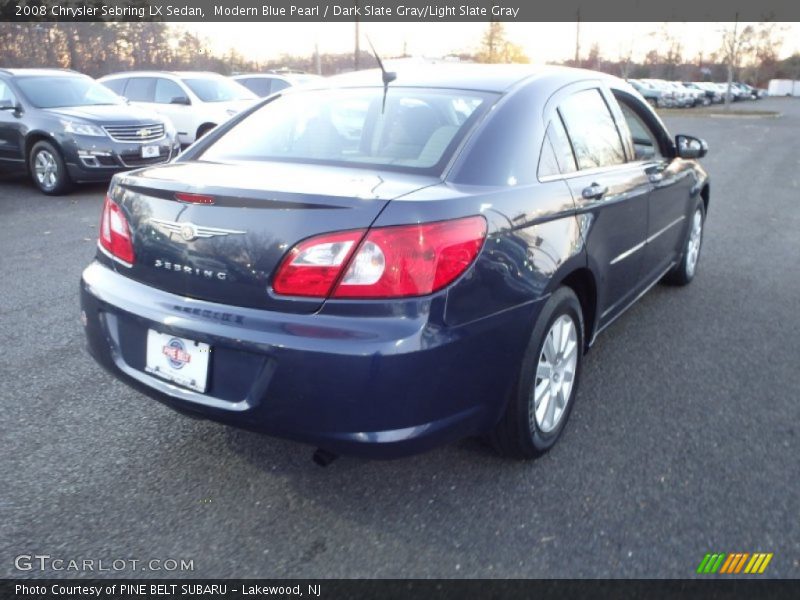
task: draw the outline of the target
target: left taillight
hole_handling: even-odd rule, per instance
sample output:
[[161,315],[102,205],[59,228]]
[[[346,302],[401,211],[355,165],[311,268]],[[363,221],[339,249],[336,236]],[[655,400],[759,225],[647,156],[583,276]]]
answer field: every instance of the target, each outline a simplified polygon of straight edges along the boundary
[[113,201],[110,197],[106,196],[103,208],[100,225],[99,243],[111,256],[129,266],[135,262],[135,256],[128,222],[120,206]]
[[324,298],[373,299],[410,297],[427,295],[446,287],[466,271],[480,252],[487,234],[487,222],[481,215],[446,221],[374,228],[367,231],[360,230],[319,235],[300,243],[288,253],[278,270],[273,283],[276,294]]

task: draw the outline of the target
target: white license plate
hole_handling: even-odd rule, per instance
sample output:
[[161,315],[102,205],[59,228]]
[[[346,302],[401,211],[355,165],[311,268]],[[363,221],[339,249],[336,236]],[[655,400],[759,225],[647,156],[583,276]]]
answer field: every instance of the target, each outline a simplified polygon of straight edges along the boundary
[[154,158],[160,156],[160,146],[141,146],[141,156],[144,158]]
[[148,330],[146,364],[146,372],[199,392],[205,392],[207,385],[209,359],[211,349],[209,345],[191,340],[157,332],[153,330]]

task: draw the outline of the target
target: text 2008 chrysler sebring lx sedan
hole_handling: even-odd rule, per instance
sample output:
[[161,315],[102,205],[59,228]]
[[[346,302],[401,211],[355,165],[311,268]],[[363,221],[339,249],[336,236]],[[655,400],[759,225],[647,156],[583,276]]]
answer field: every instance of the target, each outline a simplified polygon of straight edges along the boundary
[[709,198],[708,176],[696,161],[708,148],[702,140],[680,135],[672,140],[661,121],[636,92],[619,79],[588,71],[507,66],[450,65],[389,74],[368,71],[320,81],[315,87],[273,96],[215,130],[171,164],[114,176],[104,207],[96,259],[82,274],[82,305],[91,355],[117,377],[180,412],[314,444],[329,458],[341,452],[394,457],[474,434],[491,434],[499,449],[512,456],[533,457],[551,448],[563,430],[576,395],[583,354],[598,333],[659,280],[686,285],[695,276]]

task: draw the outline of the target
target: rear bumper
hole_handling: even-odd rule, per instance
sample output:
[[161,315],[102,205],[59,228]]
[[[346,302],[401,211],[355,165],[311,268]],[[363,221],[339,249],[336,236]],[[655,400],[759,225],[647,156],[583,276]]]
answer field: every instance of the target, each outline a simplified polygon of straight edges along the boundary
[[[490,429],[498,421],[517,371],[531,329],[520,324],[532,324],[540,306],[535,302],[457,327],[441,326],[430,310],[388,318],[325,315],[325,310],[309,316],[227,306],[181,297],[133,281],[96,262],[85,270],[81,282],[81,302],[85,316],[89,350],[98,363],[130,385],[178,411],[248,429],[309,443],[334,452],[386,458],[411,454]],[[148,328],[212,345],[208,390],[204,395],[169,383],[144,371],[145,343]]]

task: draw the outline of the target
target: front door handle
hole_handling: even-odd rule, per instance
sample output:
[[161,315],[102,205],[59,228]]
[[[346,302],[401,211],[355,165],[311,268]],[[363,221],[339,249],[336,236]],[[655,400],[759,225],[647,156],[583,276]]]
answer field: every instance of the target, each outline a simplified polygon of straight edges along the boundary
[[608,191],[608,187],[596,183],[592,183],[591,185],[583,189],[582,194],[583,198],[587,200],[597,199],[601,199]]
[[651,167],[645,170],[646,173],[650,182],[655,184],[661,182],[664,178],[663,172],[665,169],[665,165],[656,165],[658,166]]

